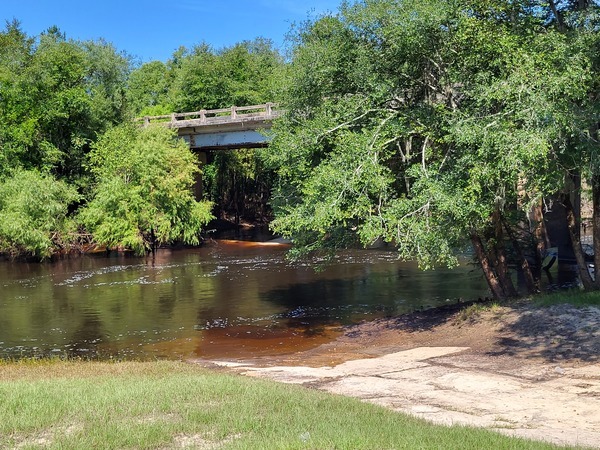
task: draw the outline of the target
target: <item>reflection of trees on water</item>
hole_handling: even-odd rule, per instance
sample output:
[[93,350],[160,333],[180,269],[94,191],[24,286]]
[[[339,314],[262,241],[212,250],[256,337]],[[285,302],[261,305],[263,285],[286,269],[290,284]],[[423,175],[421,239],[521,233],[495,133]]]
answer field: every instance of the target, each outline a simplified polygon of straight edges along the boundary
[[176,303],[176,297],[172,295],[159,294],[158,299],[159,312],[161,316],[171,318],[173,315]]
[[98,349],[100,345],[105,344],[108,340],[106,332],[98,314],[93,311],[83,315],[82,321],[73,333],[66,349],[67,355],[73,357],[94,358],[99,354]]
[[206,268],[193,262],[199,261],[196,254],[182,254],[191,260],[183,262],[166,258],[160,260],[162,266],[150,260],[118,257],[105,258],[85,257],[48,264],[0,264],[0,285],[4,285],[4,291],[0,298],[0,357],[16,357],[42,355],[63,355],[85,357],[100,353],[106,356],[126,348],[138,352],[138,344],[164,339],[192,329],[195,324],[194,305],[199,299],[195,296],[199,292],[212,292],[213,278],[203,276]]
[[336,324],[346,324],[369,317],[382,316],[408,312],[418,309],[440,305],[460,299],[475,299],[487,290],[480,275],[475,276],[465,269],[421,272],[415,267],[396,267],[390,262],[390,267],[385,270],[371,270],[356,278],[344,279],[322,279],[307,283],[298,284],[272,290],[263,295],[264,300],[287,307],[286,317],[290,326],[313,326]]
[[378,259],[377,253],[345,252],[344,259],[316,273],[309,264],[289,264],[280,249],[256,248],[236,249],[233,244],[227,253],[208,249],[164,253],[160,250],[154,258],[85,258],[45,265],[35,265],[30,272],[22,273],[0,263],[0,285],[4,284],[0,305],[0,350],[20,346],[51,353],[69,349],[69,356],[85,356],[85,349],[98,353],[137,357],[146,344],[199,336],[197,329],[210,325],[230,332],[233,327],[250,325],[248,339],[256,341],[255,327],[269,331],[259,339],[299,332],[308,337],[320,334],[330,326],[417,308],[423,303],[418,296],[429,298],[460,288],[466,298],[469,290],[486,284],[481,280],[467,281],[464,270],[448,278],[437,270],[426,276],[414,267],[386,257]]
[[[354,316],[364,314],[373,310],[390,311],[395,310],[394,295],[389,295],[387,283],[377,287],[376,282],[366,276],[356,279],[329,279],[319,280],[309,283],[298,284],[272,290],[263,295],[264,300],[286,307],[287,311],[283,316],[290,327],[305,328],[308,332],[321,326],[351,322]],[[373,304],[378,301],[382,302],[379,304]]]

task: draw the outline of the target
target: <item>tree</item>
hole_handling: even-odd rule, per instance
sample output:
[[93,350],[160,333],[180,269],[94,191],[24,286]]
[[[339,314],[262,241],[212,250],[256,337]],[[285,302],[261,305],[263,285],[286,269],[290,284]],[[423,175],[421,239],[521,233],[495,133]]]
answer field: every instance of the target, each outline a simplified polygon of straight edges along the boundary
[[273,83],[276,72],[283,65],[283,59],[277,50],[273,48],[272,41],[262,38],[257,38],[251,41],[244,41],[222,50],[217,53],[219,62],[218,66],[220,75],[225,81],[226,98],[223,99],[221,105],[255,105],[274,101]]
[[[448,140],[454,145],[459,164],[465,165],[464,176],[470,186],[478,186],[479,191],[490,196],[484,203],[495,207],[473,222],[484,226],[479,234],[485,238],[482,246],[492,269],[488,274],[496,279],[501,292],[497,296],[510,296],[515,294],[508,271],[503,240],[510,239],[518,257],[516,263],[525,269],[530,292],[535,290],[535,282],[516,236],[523,236],[523,228],[529,235],[529,242],[533,241],[543,221],[541,214],[528,222],[531,209],[539,210],[540,201],[566,189],[565,179],[573,168],[573,159],[578,151],[571,145],[581,138],[583,130],[589,127],[589,110],[587,106],[593,74],[590,55],[575,35],[566,35],[551,27],[545,28],[542,10],[529,2],[511,3],[512,12],[501,21],[496,14],[482,21],[479,15],[466,15],[467,25],[459,33],[458,49],[465,57],[459,78],[469,81],[461,87],[464,97],[457,114],[453,114]],[[487,42],[485,47],[498,55],[482,65],[482,52],[471,51]],[[535,259],[541,270],[541,259],[539,253]],[[486,232],[487,217],[492,219]],[[584,275],[589,276],[584,262]],[[533,242],[538,250],[541,244]]]
[[48,258],[55,252],[57,248],[66,249],[73,238],[69,235],[74,229],[74,223],[68,216],[69,206],[79,199],[76,189],[50,176],[31,171],[17,170],[13,175],[0,183],[0,252],[15,257],[25,256],[40,259]]
[[170,102],[169,95],[169,91],[171,87],[171,81],[172,72],[167,65],[159,61],[151,61],[143,65],[132,72],[128,80],[127,97],[132,113],[136,116],[169,114],[175,111],[174,107]]
[[37,38],[29,38],[20,30],[18,22],[7,24],[6,30],[0,33],[0,120],[4,126],[0,129],[0,146],[3,150],[0,162],[0,175],[18,167],[40,170],[81,185],[85,183],[82,162],[97,133],[102,133],[107,127],[123,120],[125,116],[124,97],[125,80],[129,70],[129,60],[105,42],[78,42],[70,40],[56,27],[51,27]]
[[110,248],[126,248],[142,254],[162,244],[178,241],[188,244],[199,244],[201,228],[211,219],[211,203],[194,201],[191,190],[195,174],[199,171],[196,159],[184,142],[177,139],[174,132],[164,127],[158,126],[139,128],[129,123],[107,131],[95,144],[89,158],[91,170],[96,180],[92,200],[80,211],[79,220],[93,236],[95,241]]
[[79,194],[86,189],[87,175],[83,162],[96,135],[124,118],[124,82],[129,70],[129,60],[104,41],[92,42],[78,42],[70,40],[56,27],[52,27],[37,37],[29,37],[22,31],[18,22],[12,21],[0,34],[0,197],[0,252],[15,257],[23,256],[41,259],[68,248],[74,236],[70,214],[84,198]]
[[589,113],[581,114],[592,88],[592,51],[584,51],[575,37],[557,32],[545,20],[543,6],[531,1],[407,1],[377,0],[345,4],[338,14],[307,23],[296,35],[285,105],[289,112],[275,127],[273,145],[265,157],[280,177],[272,198],[276,213],[275,230],[294,239],[299,251],[370,243],[381,237],[397,246],[402,258],[417,259],[423,267],[456,263],[456,252],[470,243],[495,298],[516,296],[509,269],[511,258],[530,276],[529,290],[536,289],[522,243],[534,230],[522,230],[532,203],[564,186],[565,162],[574,155],[565,151],[565,142],[589,128]]
[[7,176],[11,169],[19,164],[28,147],[32,145],[35,125],[35,121],[28,117],[28,112],[33,106],[28,90],[21,88],[19,81],[19,75],[27,68],[30,63],[34,40],[30,38],[22,31],[18,22],[14,21],[6,24],[5,32],[0,33],[0,120],[3,125],[0,129],[0,180]]
[[[366,245],[384,233],[392,233],[397,227],[388,227],[384,211],[414,202],[410,197],[417,163],[431,155],[432,144],[441,141],[440,131],[444,122],[444,98],[437,99],[437,91],[453,93],[444,77],[450,50],[444,43],[448,38],[449,5],[442,2],[408,2],[378,1],[344,7],[339,15],[322,18],[300,30],[292,60],[285,108],[290,111],[274,130],[275,139],[267,157],[280,176],[280,183],[274,194],[276,212],[275,229],[293,237],[299,247],[313,248],[346,245],[358,238]],[[429,243],[424,240],[424,234],[416,229],[395,238],[403,257],[417,257],[423,265],[454,261],[449,244],[439,245],[442,241],[431,232],[427,235]]]
[[196,111],[202,109],[215,109],[235,105],[239,106],[264,103],[273,100],[271,82],[274,73],[283,63],[282,58],[274,48],[272,42],[259,38],[253,41],[247,41],[216,51],[206,44],[197,45],[190,50],[180,49],[174,56],[169,65],[172,69],[173,80],[169,95],[172,103],[177,111]]

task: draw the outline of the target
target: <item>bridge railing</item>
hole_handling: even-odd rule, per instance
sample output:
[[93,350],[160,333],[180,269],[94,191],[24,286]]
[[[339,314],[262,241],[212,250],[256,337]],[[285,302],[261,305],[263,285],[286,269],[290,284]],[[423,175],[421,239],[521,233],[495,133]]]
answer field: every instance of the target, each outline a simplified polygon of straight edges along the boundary
[[273,119],[282,114],[282,111],[276,109],[277,104],[271,103],[247,106],[233,106],[229,108],[196,111],[194,112],[174,113],[166,115],[150,116],[146,116],[140,119],[146,126],[153,122],[167,124],[171,127],[186,126],[191,120],[197,125],[206,125],[249,120],[266,120]]

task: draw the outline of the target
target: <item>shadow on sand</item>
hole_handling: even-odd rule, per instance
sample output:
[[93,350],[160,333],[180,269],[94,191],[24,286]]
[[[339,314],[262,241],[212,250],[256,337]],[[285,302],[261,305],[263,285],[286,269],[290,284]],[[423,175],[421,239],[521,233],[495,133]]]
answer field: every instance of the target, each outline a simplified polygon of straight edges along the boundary
[[505,323],[500,331],[507,334],[497,341],[498,350],[489,354],[496,355],[513,355],[517,353],[537,357],[542,357],[550,361],[558,361],[568,359],[578,359],[588,362],[595,362],[600,361],[600,309],[593,307],[577,308],[566,304],[537,308],[529,306],[514,308],[519,315],[514,322]]
[[[491,356],[519,356],[527,358],[543,358],[552,362],[577,359],[587,362],[600,362],[600,307],[584,307],[578,308],[567,304],[544,307],[538,307],[528,302],[520,301],[502,305],[502,312],[493,315],[489,325],[496,328],[496,340],[487,354]],[[435,331],[436,327],[457,322],[470,305],[491,303],[488,299],[437,307],[400,316],[387,323],[389,327],[411,332]],[[475,314],[468,320],[478,322],[483,319]]]

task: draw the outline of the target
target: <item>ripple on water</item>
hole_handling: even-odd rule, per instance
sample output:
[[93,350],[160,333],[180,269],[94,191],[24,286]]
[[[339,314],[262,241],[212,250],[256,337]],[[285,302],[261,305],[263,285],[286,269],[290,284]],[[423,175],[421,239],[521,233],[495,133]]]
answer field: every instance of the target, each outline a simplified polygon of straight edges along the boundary
[[102,267],[102,268],[89,271],[83,271],[75,272],[71,277],[64,280],[55,284],[58,286],[72,286],[76,285],[82,281],[98,276],[119,272],[143,268],[147,266],[143,264],[139,264],[137,265],[118,265]]

